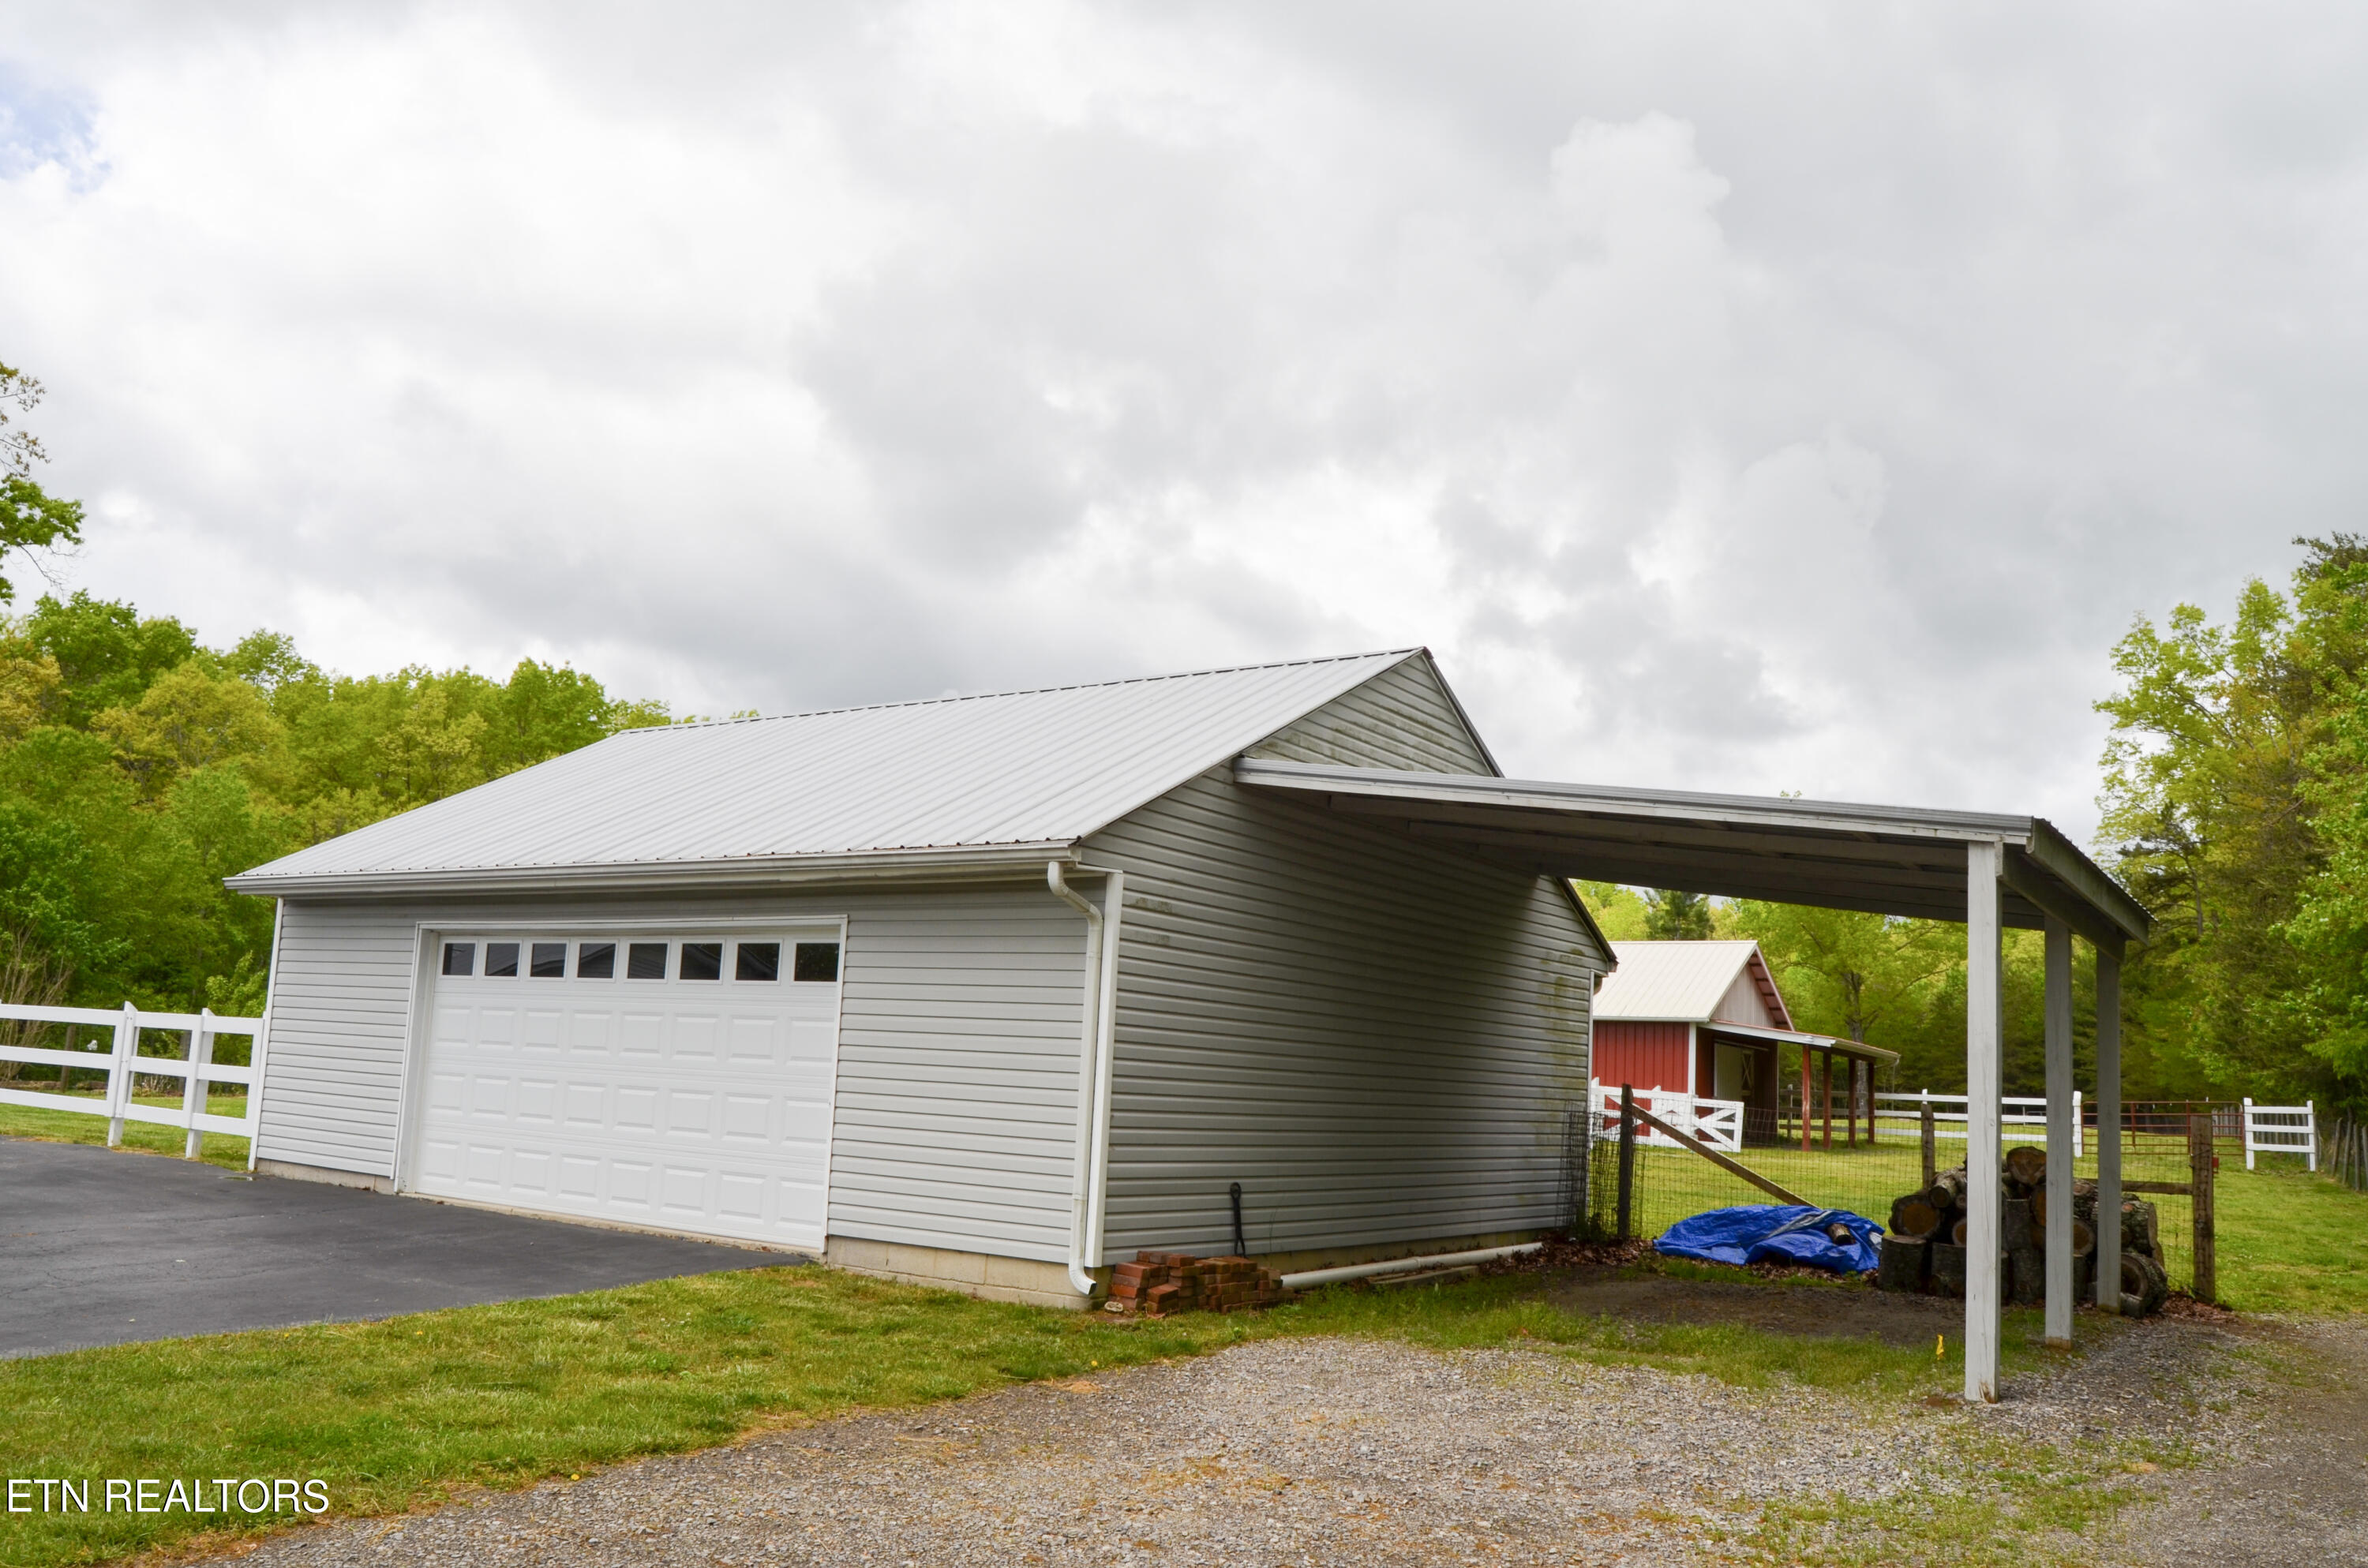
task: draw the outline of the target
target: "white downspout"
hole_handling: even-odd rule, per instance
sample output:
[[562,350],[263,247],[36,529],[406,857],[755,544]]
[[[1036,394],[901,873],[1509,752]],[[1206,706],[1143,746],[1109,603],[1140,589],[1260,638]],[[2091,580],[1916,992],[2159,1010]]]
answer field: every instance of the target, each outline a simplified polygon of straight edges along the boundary
[[1104,873],[1104,916],[1096,1017],[1098,1028],[1093,1153],[1087,1219],[1087,1265],[1099,1266],[1104,1251],[1104,1230],[1110,1130],[1116,1013],[1115,987],[1123,916],[1123,872],[1114,869]]
[[1108,1107],[1113,1051],[1116,937],[1122,873],[1104,871],[1109,915],[1066,884],[1064,864],[1056,860],[1047,862],[1047,888],[1083,915],[1087,924],[1076,1138],[1073,1164],[1073,1206],[1068,1267],[1071,1287],[1089,1298],[1098,1288],[1088,1270],[1099,1259],[1108,1151]]

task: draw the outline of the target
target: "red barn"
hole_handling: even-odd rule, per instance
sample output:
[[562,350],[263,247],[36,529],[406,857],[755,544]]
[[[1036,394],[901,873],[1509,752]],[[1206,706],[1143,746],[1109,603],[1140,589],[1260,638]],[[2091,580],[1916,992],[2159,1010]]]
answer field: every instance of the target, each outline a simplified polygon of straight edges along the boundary
[[[1591,1078],[1606,1085],[1683,1093],[1699,1098],[1742,1102],[1747,1139],[1764,1142],[1776,1137],[1780,1087],[1779,1050],[1798,1050],[1804,1066],[1823,1058],[1832,1095],[1839,1096],[1852,1135],[1861,1111],[1858,1093],[1872,1093],[1874,1063],[1896,1060],[1896,1053],[1859,1042],[1798,1031],[1756,941],[1614,942],[1619,967],[1605,979],[1595,999]],[[1848,1079],[1835,1084],[1834,1066],[1844,1066]],[[1861,1062],[1868,1069],[1862,1088],[1858,1076]]]

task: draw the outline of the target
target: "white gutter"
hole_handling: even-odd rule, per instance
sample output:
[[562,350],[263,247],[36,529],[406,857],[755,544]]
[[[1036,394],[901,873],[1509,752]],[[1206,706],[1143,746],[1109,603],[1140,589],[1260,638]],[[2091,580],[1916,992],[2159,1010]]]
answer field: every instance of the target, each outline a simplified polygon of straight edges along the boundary
[[1537,1250],[1543,1244],[1534,1243],[1426,1256],[1395,1258],[1376,1262],[1281,1275],[1279,1282],[1283,1288],[1295,1290],[1386,1274],[1478,1264]]
[[975,846],[809,855],[739,856],[703,859],[411,870],[284,872],[246,871],[222,880],[232,892],[264,896],[356,898],[398,893],[437,894],[627,892],[689,887],[767,888],[850,881],[1004,879],[1031,877],[1047,852],[1066,849],[1066,843],[1037,842]]
[[1062,861],[1047,861],[1046,879],[1050,891],[1079,911],[1087,922],[1076,1140],[1073,1165],[1073,1207],[1068,1268],[1072,1288],[1089,1298],[1099,1288],[1087,1270],[1099,1263],[1108,1163],[1109,1111],[1114,1048],[1115,981],[1119,930],[1122,916],[1122,872],[1099,871],[1105,878],[1104,908],[1098,908],[1067,884]]

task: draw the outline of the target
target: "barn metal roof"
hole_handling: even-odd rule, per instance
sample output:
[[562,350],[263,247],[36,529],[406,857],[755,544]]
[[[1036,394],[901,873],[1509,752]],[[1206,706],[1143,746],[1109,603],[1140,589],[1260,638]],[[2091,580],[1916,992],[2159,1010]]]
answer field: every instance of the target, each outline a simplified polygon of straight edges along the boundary
[[1781,1044],[1795,1044],[1816,1051],[1883,1062],[1896,1062],[1900,1057],[1896,1051],[1844,1038],[1723,1022],[1715,1022],[1704,1025],[1702,1032],[1713,1037],[1736,1037]]
[[1423,653],[1414,649],[1113,682],[632,731],[295,853],[228,880],[240,892],[268,894],[498,885],[644,886],[670,880],[945,873],[1040,860],[1225,760],[1383,671]]
[[1613,942],[1618,969],[1608,975],[1594,999],[1595,1018],[1708,1023],[1720,1017],[1717,1010],[1736,979],[1747,968],[1755,968],[1754,981],[1771,1015],[1782,1025],[1790,1026],[1789,1013],[1768,971],[1755,940],[1671,940]]
[[2151,922],[2141,904],[2044,819],[2029,816],[1372,769],[1245,758],[1235,764],[1237,781],[1324,806],[1502,863],[1550,875],[1954,921],[1966,917],[1968,846],[1991,842],[2003,847],[2002,921],[2007,926],[2038,929],[2051,913],[2090,939],[2118,951],[2126,940],[2146,938]]

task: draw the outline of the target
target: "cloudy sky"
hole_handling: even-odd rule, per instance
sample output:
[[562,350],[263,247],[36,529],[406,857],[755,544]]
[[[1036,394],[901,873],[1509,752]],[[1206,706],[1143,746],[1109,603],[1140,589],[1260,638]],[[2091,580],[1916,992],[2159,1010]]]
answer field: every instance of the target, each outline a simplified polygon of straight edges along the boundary
[[90,541],[63,580],[185,619],[220,642],[268,625],[338,669],[560,658],[684,710],[773,710],[1427,642],[1515,774],[2044,812],[2086,836],[2114,639],[2182,597],[2224,609],[2243,576],[2287,572],[2293,535],[2362,526],[2368,472],[2368,12],[2344,6],[1075,5],[676,6],[206,5],[0,10],[0,358],[46,380],[51,488],[91,503]]

